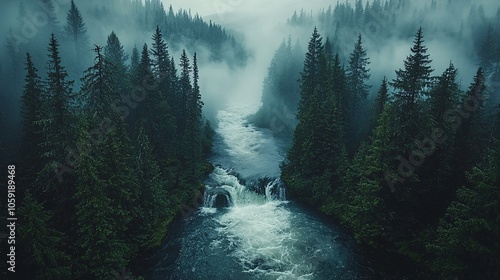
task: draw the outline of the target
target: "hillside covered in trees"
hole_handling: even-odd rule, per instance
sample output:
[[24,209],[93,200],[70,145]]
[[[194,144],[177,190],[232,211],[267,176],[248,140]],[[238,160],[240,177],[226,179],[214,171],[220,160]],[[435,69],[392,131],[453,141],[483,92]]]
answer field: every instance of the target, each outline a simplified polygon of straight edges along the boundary
[[[203,116],[197,54],[182,50],[180,57],[174,57],[159,25],[149,33],[151,37],[128,53],[115,32],[111,29],[104,44],[91,44],[93,36],[87,33],[86,23],[76,3],[72,1],[63,23],[59,22],[55,14],[47,26],[39,30],[38,37],[45,37],[39,47],[31,42],[15,42],[16,37],[9,37],[7,48],[12,59],[2,76],[2,102],[20,108],[10,108],[2,113],[2,130],[11,132],[2,136],[2,167],[16,166],[12,181],[17,185],[15,197],[20,222],[17,233],[17,279],[115,279],[119,276],[130,279],[139,273],[130,264],[140,260],[141,255],[159,246],[171,221],[179,212],[181,205],[187,205],[203,186],[202,181],[211,170],[211,166],[205,159],[211,152],[212,128]],[[182,13],[186,15],[183,24],[213,29],[210,35],[220,32],[219,43],[232,39],[217,26],[206,23],[181,12],[170,18],[170,24],[182,24]],[[137,13],[151,8],[148,3],[138,6]],[[20,14],[34,7],[20,4]],[[50,11],[57,13],[50,1],[45,1]],[[201,39],[191,33],[185,37],[192,40]],[[16,116],[7,113],[20,112],[19,123]],[[77,75],[79,68],[86,64],[86,68]],[[6,246],[2,246],[2,254],[6,255]],[[144,29],[153,22],[144,23]]]
[[[266,3],[271,18],[254,19],[245,14],[250,1],[224,1],[227,29],[188,10],[175,10],[160,0],[77,1],[73,0],[28,0],[6,3],[1,27],[7,32],[0,50],[0,169],[9,172],[8,184],[16,189],[1,194],[16,201],[16,279],[440,279],[500,279],[500,6],[489,1],[455,0],[444,1],[348,0],[314,12],[307,9],[278,11],[299,1]],[[0,253],[7,257],[10,249],[3,238]],[[262,94],[260,108],[248,103]],[[7,270],[0,271],[0,278],[12,276]],[[200,8],[223,2],[198,3]],[[1,199],[0,207],[7,210],[7,199]]]
[[[392,17],[386,17],[392,9],[409,9],[406,1],[372,2],[364,6],[358,0],[353,8],[348,2],[321,12],[317,17],[301,12],[292,16],[288,24],[306,26],[317,24],[307,46],[304,57],[300,52],[300,45],[285,40],[276,52],[265,81],[261,109],[252,119],[259,125],[270,128],[277,136],[289,141],[290,148],[282,165],[282,177],[294,199],[302,201],[320,210],[345,226],[377,261],[373,261],[375,273],[382,277],[416,277],[420,279],[495,279],[499,277],[500,249],[496,241],[500,238],[499,218],[500,130],[500,46],[498,25],[500,13],[494,18],[486,18],[482,7],[472,7],[468,21],[462,23],[456,31],[451,25],[427,27],[415,23],[417,19],[432,18],[437,2],[415,14],[415,19],[403,19],[395,12]],[[432,50],[426,46],[426,30],[435,35],[445,33],[459,44],[467,37],[478,39],[465,42],[464,49],[473,54],[477,67],[469,87],[463,87],[458,70],[451,60],[443,72],[436,73]],[[395,31],[405,35],[409,26],[415,27],[411,48],[401,68],[372,84],[371,73],[380,74],[380,66],[372,63],[367,46],[377,49],[371,53],[380,53],[384,40],[390,41]],[[381,18],[399,27],[377,33],[375,40],[363,28],[371,17]],[[348,55],[344,52],[345,39],[354,45]],[[449,0],[450,14],[456,5]],[[320,36],[320,30],[325,30],[325,37]],[[353,38],[352,30],[360,34]]]

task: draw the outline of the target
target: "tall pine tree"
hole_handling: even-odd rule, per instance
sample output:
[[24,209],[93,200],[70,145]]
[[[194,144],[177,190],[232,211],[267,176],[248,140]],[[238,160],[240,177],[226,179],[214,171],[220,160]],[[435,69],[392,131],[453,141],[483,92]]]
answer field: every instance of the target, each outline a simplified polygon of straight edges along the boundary
[[394,88],[395,105],[398,109],[398,118],[400,134],[399,146],[403,152],[409,150],[409,146],[416,138],[418,134],[422,132],[421,122],[423,118],[421,108],[419,101],[428,94],[429,87],[431,86],[432,79],[431,74],[433,70],[430,65],[431,61],[427,53],[427,49],[424,45],[423,32],[420,27],[414,39],[414,44],[411,49],[411,53],[404,62],[405,69],[396,70],[396,77],[391,84]]

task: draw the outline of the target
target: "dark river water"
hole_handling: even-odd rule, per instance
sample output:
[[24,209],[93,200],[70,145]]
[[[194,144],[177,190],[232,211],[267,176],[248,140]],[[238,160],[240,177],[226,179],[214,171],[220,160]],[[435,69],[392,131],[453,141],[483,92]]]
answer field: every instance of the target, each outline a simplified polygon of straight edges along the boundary
[[218,138],[215,142],[215,154],[211,161],[217,166],[207,180],[203,207],[188,217],[174,223],[162,247],[152,259],[154,267],[146,274],[146,279],[152,280],[169,279],[237,279],[366,279],[362,274],[354,243],[350,237],[318,215],[286,199],[286,186],[278,179],[280,174],[279,165],[283,158],[283,153],[270,131],[258,129],[246,121],[246,117],[253,112],[255,108],[240,106],[234,106],[218,112]]

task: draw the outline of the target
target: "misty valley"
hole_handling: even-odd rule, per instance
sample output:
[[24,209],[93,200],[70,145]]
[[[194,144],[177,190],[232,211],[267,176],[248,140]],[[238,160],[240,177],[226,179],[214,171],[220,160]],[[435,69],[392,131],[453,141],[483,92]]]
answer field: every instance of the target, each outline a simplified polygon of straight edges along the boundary
[[0,71],[0,167],[6,184],[0,202],[4,224],[0,251],[4,264],[0,279],[222,279],[500,279],[500,31],[500,4],[493,0],[353,0],[339,1],[144,0],[22,0],[1,2]]

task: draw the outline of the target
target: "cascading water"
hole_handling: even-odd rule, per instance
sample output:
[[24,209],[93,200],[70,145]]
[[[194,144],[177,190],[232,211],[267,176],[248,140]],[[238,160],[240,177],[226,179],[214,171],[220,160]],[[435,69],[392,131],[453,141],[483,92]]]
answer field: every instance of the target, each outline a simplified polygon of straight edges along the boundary
[[275,139],[270,131],[258,129],[246,121],[246,116],[256,108],[242,107],[230,107],[218,114],[218,137],[215,144],[215,155],[211,160],[216,166],[206,181],[206,187],[203,199],[203,207],[187,219],[177,222],[169,234],[163,247],[157,254],[157,263],[147,276],[147,279],[320,279],[360,279],[350,239],[338,230],[328,225],[320,218],[297,205],[286,200],[286,187],[279,178],[279,164],[283,159]]

